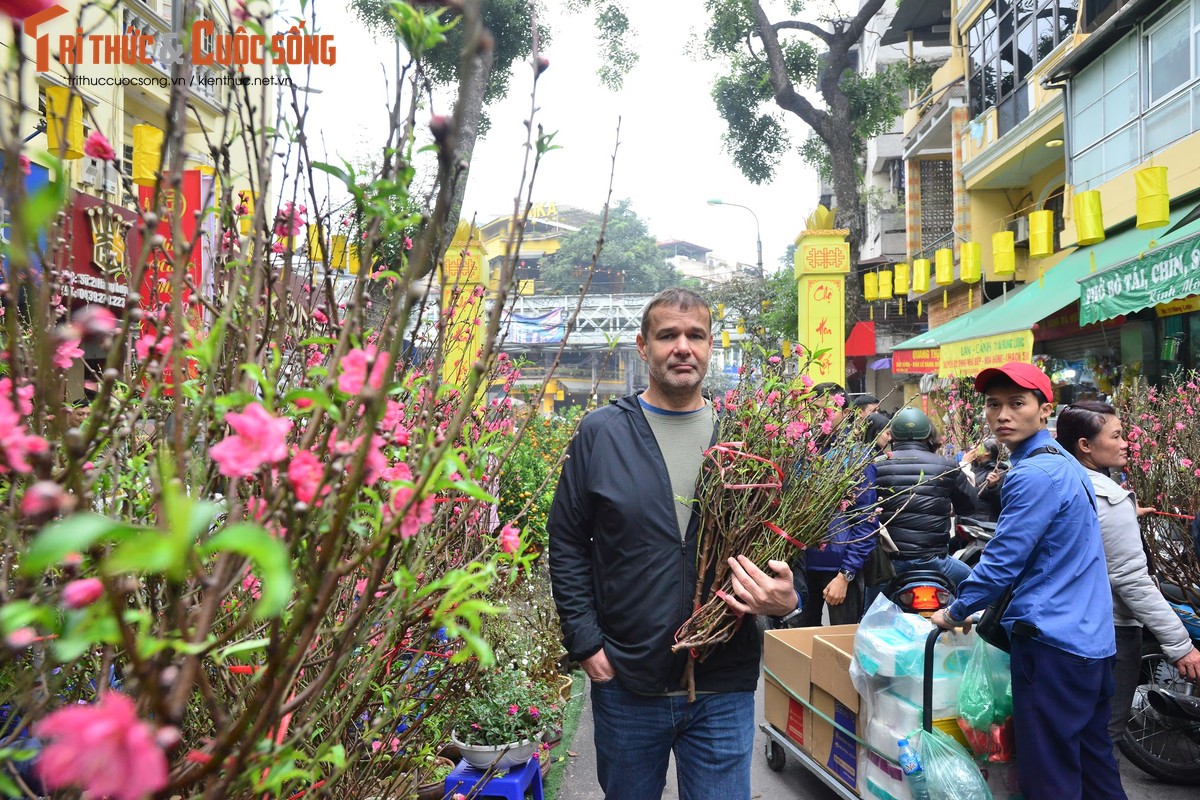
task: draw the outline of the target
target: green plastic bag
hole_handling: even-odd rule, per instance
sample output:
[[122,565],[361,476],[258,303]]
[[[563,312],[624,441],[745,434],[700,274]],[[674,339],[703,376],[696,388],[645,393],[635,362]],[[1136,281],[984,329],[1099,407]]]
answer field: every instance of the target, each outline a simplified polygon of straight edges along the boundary
[[925,776],[930,800],[992,800],[992,794],[980,770],[971,755],[949,736],[935,727],[931,732],[921,731],[916,746]]
[[975,730],[986,731],[994,724],[1001,724],[1012,715],[1012,703],[1009,655],[977,638],[970,659],[965,669],[958,696],[958,716]]

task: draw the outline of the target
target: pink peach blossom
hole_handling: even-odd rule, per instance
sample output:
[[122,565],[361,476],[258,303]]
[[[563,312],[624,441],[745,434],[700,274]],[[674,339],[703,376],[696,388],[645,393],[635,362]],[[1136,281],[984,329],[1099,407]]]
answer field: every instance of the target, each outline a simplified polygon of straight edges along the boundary
[[520,530],[510,523],[505,525],[501,530],[498,537],[501,551],[508,554],[516,553],[520,548]]
[[[338,379],[338,389],[346,394],[357,395],[365,384],[376,390],[382,388],[390,365],[388,353],[380,354],[374,345],[368,345],[364,348],[356,348],[343,355],[340,362],[341,373]],[[370,365],[370,377],[367,371]]]
[[61,369],[70,369],[76,359],[80,358],[84,355],[84,351],[78,346],[81,341],[77,338],[69,338],[64,340],[57,345],[53,356],[52,363],[57,367]]
[[[324,475],[324,467],[319,458],[310,451],[306,450],[301,450],[294,455],[289,463],[287,471],[288,478],[295,490],[296,496],[301,502],[311,504],[321,486]],[[325,487],[322,495],[329,491],[331,487]]]
[[84,154],[91,158],[102,160],[108,162],[115,161],[116,155],[112,146],[105,136],[99,130],[93,130],[84,143]]
[[96,703],[67,706],[50,714],[34,725],[34,733],[37,737],[51,740],[42,751],[36,770],[47,788],[53,791],[69,787],[81,789],[88,795],[116,800],[141,800],[165,788],[168,780],[168,766],[165,754],[156,741],[153,728],[139,719],[133,701],[124,694],[109,690]]
[[294,425],[290,419],[273,417],[261,404],[256,402],[249,405],[242,413],[230,412],[225,415],[225,422],[234,430],[234,434],[211,447],[209,451],[211,457],[218,465],[220,473],[227,477],[248,477],[265,464],[275,463],[287,457],[288,453],[286,437]]
[[21,173],[26,176],[32,175],[32,166],[31,161],[28,156],[23,154],[18,156],[18,163]]

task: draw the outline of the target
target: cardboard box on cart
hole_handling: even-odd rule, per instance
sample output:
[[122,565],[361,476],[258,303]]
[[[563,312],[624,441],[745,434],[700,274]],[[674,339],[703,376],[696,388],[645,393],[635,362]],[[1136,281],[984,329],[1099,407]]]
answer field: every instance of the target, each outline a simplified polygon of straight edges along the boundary
[[786,734],[806,752],[811,752],[811,711],[788,693],[811,703],[811,673],[814,642],[818,637],[841,634],[853,634],[857,625],[838,626],[774,630],[766,631],[764,646],[765,692],[765,718],[767,722]]
[[[826,633],[818,636],[813,643],[811,670],[811,687],[813,707],[817,713],[812,714],[810,727],[811,755],[831,773],[850,788],[861,793],[866,765],[866,751],[853,737],[865,738],[865,724],[860,725],[859,715],[860,707],[859,696],[850,678],[849,670],[854,648],[854,634],[845,632],[833,633],[826,629]],[[840,730],[827,720],[832,720],[846,730]]]

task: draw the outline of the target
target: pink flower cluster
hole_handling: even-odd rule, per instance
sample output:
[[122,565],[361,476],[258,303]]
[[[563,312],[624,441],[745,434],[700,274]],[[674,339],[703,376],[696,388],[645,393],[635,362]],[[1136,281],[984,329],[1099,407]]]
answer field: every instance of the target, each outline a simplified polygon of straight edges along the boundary
[[[35,387],[28,385],[18,387],[15,392],[10,378],[2,378],[0,382],[0,475],[11,471],[26,474],[32,470],[27,458],[31,455],[46,452],[49,448],[48,443],[41,437],[28,432],[22,418],[31,414],[33,409],[32,402]],[[14,407],[14,393],[16,403]]]
[[288,456],[286,438],[293,425],[291,420],[274,417],[256,402],[246,407],[242,413],[230,412],[225,415],[225,421],[235,432],[210,448],[209,454],[218,465],[220,474],[233,478],[250,476],[265,464],[272,464],[282,460]]
[[141,800],[165,788],[168,780],[168,762],[152,728],[138,718],[134,702],[124,694],[109,690],[96,703],[69,706],[53,712],[34,725],[34,735],[50,741],[43,749],[36,766],[39,775],[50,791],[73,787],[84,791],[87,796],[112,798],[116,800]]
[[389,373],[390,357],[387,353],[380,353],[374,345],[368,345],[363,348],[356,348],[343,355],[340,361],[340,373],[337,385],[340,392],[356,396],[366,384],[376,390],[381,389]]

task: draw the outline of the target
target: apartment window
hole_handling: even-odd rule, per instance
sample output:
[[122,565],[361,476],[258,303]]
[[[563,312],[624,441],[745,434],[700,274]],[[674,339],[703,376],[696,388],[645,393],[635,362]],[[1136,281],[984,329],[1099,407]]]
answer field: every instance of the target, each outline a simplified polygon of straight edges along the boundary
[[1193,74],[1193,59],[1191,53],[1190,6],[1183,6],[1146,34],[1145,39],[1149,100],[1151,104],[1157,102],[1187,82]]
[[968,93],[971,112],[975,117],[991,108],[998,108],[1000,134],[1004,134],[1028,115],[1028,81],[1035,68],[1062,41],[1070,36],[1075,29],[1079,0],[993,0],[967,32],[968,54]]
[[1081,72],[1071,82],[1072,113],[1072,182],[1077,186],[1090,187],[1102,183],[1200,128],[1200,0],[1193,0],[1167,5]]

